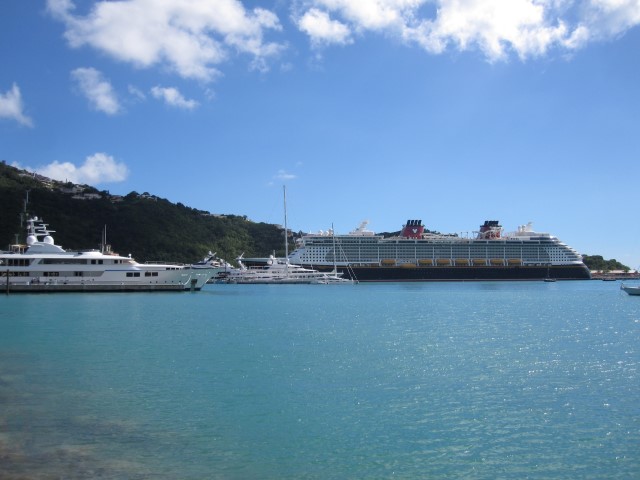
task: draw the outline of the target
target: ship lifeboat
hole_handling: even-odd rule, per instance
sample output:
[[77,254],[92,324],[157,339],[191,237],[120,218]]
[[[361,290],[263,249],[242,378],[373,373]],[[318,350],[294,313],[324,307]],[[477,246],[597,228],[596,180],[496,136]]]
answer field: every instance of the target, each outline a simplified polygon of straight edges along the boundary
[[473,259],[473,265],[486,265],[486,260],[484,259]]
[[509,259],[508,261],[509,265],[520,265],[522,263],[521,259]]
[[396,261],[393,259],[383,259],[381,263],[382,263],[383,266],[392,266],[396,264]]
[[502,259],[491,259],[490,261],[491,265],[500,265],[500,266],[504,265],[504,260]]
[[416,266],[415,264],[411,263],[404,263],[400,265],[400,267],[406,269],[415,268]]
[[455,264],[459,266],[465,266],[469,265],[469,261],[468,259],[464,259],[460,258],[455,260]]
[[432,266],[433,264],[433,260],[431,259],[420,259],[419,261],[419,265],[424,266]]
[[451,262],[450,259],[437,259],[436,263],[438,264],[436,265],[443,266],[450,265]]

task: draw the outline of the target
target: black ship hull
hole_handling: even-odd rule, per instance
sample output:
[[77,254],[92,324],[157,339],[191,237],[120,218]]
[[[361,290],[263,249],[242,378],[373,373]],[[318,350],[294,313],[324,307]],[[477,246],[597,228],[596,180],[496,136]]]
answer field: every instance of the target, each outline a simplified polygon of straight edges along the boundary
[[[558,280],[588,280],[592,277],[587,267],[583,265],[559,265],[550,267],[544,266],[443,266],[415,267],[411,268],[392,266],[363,266],[337,267],[338,271],[343,273],[343,278],[347,278],[361,282],[407,282],[430,281],[475,281],[526,280],[541,280],[547,278],[552,278]],[[322,267],[315,265],[308,265],[309,268],[314,268],[321,271],[331,271],[333,266]]]

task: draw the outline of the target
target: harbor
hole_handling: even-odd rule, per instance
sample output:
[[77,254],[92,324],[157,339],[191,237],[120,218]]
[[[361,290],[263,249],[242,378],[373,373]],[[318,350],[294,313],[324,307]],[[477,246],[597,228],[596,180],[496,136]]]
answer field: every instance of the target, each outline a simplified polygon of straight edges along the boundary
[[640,480],[640,227],[628,202],[640,173],[640,0],[16,0],[0,1],[0,241],[0,480]]
[[214,478],[293,479],[362,478],[496,478],[552,478],[558,480],[582,478],[630,479],[640,472],[637,452],[640,384],[638,376],[640,297],[628,296],[615,282],[581,281],[575,282],[481,282],[361,283],[357,287],[300,285],[205,285],[198,294],[151,293],[0,296],[0,478],[154,478],[160,480]]

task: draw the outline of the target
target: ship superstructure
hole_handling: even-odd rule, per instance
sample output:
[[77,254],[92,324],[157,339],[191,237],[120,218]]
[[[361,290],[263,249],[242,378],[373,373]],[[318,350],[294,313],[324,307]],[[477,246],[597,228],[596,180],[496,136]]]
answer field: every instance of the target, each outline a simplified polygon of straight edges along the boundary
[[590,273],[578,252],[552,235],[534,231],[531,223],[519,226],[515,232],[505,234],[501,225],[495,220],[487,220],[473,236],[466,237],[455,234],[443,234],[427,232],[421,220],[408,220],[399,235],[386,238],[367,229],[367,222],[363,222],[358,228],[345,235],[335,235],[333,231],[305,235],[299,241],[296,249],[288,258],[293,263],[320,269],[329,269],[336,265],[345,275],[360,281],[492,280],[557,278],[562,279],[590,279]]

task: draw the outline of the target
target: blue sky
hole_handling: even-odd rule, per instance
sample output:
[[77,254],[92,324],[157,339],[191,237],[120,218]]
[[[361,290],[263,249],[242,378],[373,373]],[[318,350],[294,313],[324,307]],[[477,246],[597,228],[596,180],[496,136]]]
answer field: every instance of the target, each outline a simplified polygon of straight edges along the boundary
[[373,231],[397,231],[407,219],[422,219],[428,228],[448,233],[473,232],[486,219],[498,219],[508,232],[531,220],[536,230],[552,233],[581,252],[615,258],[634,268],[640,266],[640,227],[634,212],[640,167],[640,2],[633,0],[120,0],[4,0],[0,5],[0,160],[59,179],[90,184],[112,193],[147,192],[203,210],[249,216],[254,221],[282,223],[282,185],[286,185],[289,228],[312,231],[334,227],[345,233],[367,218]]

